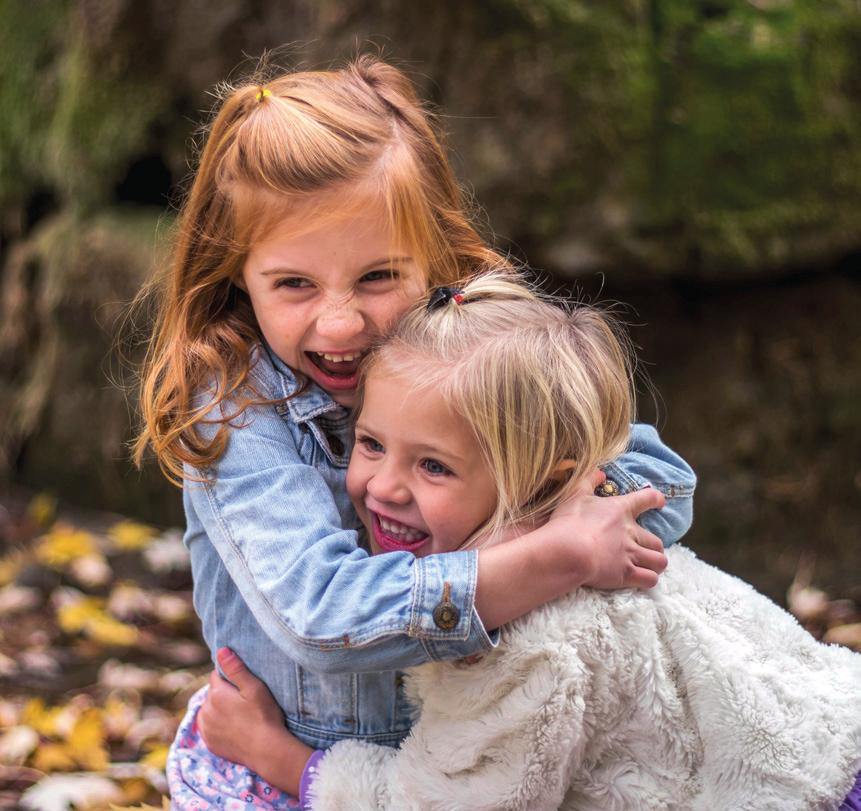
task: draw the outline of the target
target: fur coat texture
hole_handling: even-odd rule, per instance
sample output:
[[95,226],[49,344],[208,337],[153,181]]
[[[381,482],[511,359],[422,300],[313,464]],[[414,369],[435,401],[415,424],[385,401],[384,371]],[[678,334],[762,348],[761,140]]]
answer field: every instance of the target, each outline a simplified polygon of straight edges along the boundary
[[795,619],[745,583],[701,561],[683,547],[668,551],[670,563],[658,586],[649,592],[581,590],[543,607],[504,628],[499,647],[475,664],[435,663],[412,670],[409,689],[421,716],[399,751],[355,741],[340,742],[323,757],[312,791],[314,811],[488,811],[495,809],[590,811],[815,811],[838,808],[861,766],[861,655],[816,642]]

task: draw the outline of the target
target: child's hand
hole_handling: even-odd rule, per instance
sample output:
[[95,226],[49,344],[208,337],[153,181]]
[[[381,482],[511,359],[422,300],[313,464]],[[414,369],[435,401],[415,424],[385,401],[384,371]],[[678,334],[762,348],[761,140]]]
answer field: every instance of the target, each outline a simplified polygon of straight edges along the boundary
[[234,653],[225,647],[218,651],[218,662],[229,682],[213,670],[209,680],[209,693],[197,716],[197,723],[207,748],[216,755],[244,765],[277,787],[293,795],[298,795],[300,778],[306,762],[313,751],[292,735],[284,725],[283,714],[265,684],[254,676]]
[[608,589],[632,587],[651,588],[657,584],[659,575],[667,567],[667,559],[660,539],[636,523],[636,518],[645,511],[662,508],[665,502],[664,495],[652,488],[646,488],[623,496],[599,497],[594,495],[594,490],[607,478],[600,470],[588,477],[572,496],[560,505],[552,514],[547,526],[554,524],[560,529],[567,528],[567,533],[563,535],[569,551],[576,555],[573,565],[585,574],[583,585]]

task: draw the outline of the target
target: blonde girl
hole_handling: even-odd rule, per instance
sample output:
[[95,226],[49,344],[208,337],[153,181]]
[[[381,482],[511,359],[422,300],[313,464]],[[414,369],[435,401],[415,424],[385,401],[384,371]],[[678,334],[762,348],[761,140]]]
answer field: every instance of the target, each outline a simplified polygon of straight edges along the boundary
[[[493,648],[497,626],[581,584],[652,587],[665,563],[661,542],[672,543],[690,524],[691,470],[646,428],[634,429],[628,454],[610,471],[607,486],[632,494],[618,500],[570,499],[520,544],[417,558],[405,552],[373,559],[357,542],[357,518],[345,490],[345,474],[352,444],[350,421],[362,356],[429,287],[502,260],[480,239],[466,215],[462,198],[429,117],[402,73],[377,59],[363,56],[341,70],[289,73],[224,89],[179,220],[173,262],[154,289],[160,306],[144,374],[141,403],[144,424],[135,450],[138,462],[151,449],[167,475],[182,485],[196,606],[210,650],[231,646],[269,687],[294,734],[317,749],[350,737],[395,746],[410,728],[410,711],[397,669],[430,661],[461,658]],[[174,806],[194,808],[255,804],[289,807],[292,801],[246,771],[214,759],[200,741],[195,720],[202,695],[192,701],[171,754],[170,772]]]
[[[200,722],[214,752],[232,753],[279,784],[291,761],[310,762],[301,799],[313,811],[479,811],[525,809],[707,811],[856,810],[861,799],[861,781],[849,792],[861,763],[861,655],[816,643],[791,617],[745,584],[701,562],[685,549],[673,548],[667,571],[653,592],[583,590],[550,603],[507,626],[497,649],[467,662],[427,664],[410,673],[410,692],[422,714],[398,752],[355,741],[340,742],[325,753],[313,753],[285,731],[265,690],[234,656],[222,656],[227,674],[239,689],[216,682]],[[390,551],[392,524],[409,529],[410,550],[418,556],[498,543],[532,530],[625,447],[632,407],[627,355],[606,319],[590,308],[552,306],[506,275],[492,274],[435,294],[404,317],[392,335],[366,362],[347,485],[375,553]]]

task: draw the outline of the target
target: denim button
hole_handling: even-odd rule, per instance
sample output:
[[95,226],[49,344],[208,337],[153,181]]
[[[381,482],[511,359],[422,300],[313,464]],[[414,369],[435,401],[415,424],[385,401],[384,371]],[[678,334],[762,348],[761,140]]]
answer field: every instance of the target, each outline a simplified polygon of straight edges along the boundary
[[603,482],[595,491],[595,495],[604,497],[609,496],[614,496],[619,494],[619,488],[616,483],[608,479]]
[[433,611],[433,619],[438,628],[448,631],[456,627],[459,621],[460,615],[458,608],[450,601],[450,584],[446,581],[444,585],[442,598]]

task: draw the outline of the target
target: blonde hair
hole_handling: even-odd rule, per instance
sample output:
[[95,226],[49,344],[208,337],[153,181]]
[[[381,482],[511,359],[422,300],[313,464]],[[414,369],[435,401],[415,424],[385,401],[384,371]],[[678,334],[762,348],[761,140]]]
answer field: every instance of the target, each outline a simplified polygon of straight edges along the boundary
[[462,285],[462,303],[451,301],[428,311],[427,301],[417,304],[401,321],[393,333],[367,360],[364,377],[377,373],[401,375],[416,387],[437,390],[452,410],[467,420],[499,490],[496,511],[465,545],[479,545],[504,527],[528,520],[543,520],[591,471],[615,458],[627,445],[634,408],[631,365],[627,343],[610,317],[590,305],[570,304],[542,295],[515,273],[505,270],[477,276]]
[[[222,101],[206,136],[198,168],[178,219],[172,265],[139,298],[157,302],[154,330],[143,368],[141,394],[142,429],[134,445],[134,459],[139,465],[148,446],[153,449],[166,476],[179,484],[184,463],[203,470],[223,454],[230,424],[251,404],[267,402],[250,385],[250,349],[260,336],[248,296],[235,285],[251,245],[271,226],[302,205],[313,204],[315,216],[306,216],[306,226],[319,225],[319,216],[336,217],[374,200],[381,202],[393,234],[411,251],[431,284],[445,283],[500,257],[484,243],[472,224],[433,122],[404,73],[367,54],[339,70],[286,73],[261,83],[256,77],[234,86],[221,86]],[[204,419],[220,424],[214,438],[205,442],[195,428]],[[193,401],[203,388],[214,389],[212,398],[202,406]],[[231,413],[218,417],[217,405],[231,397]]]

